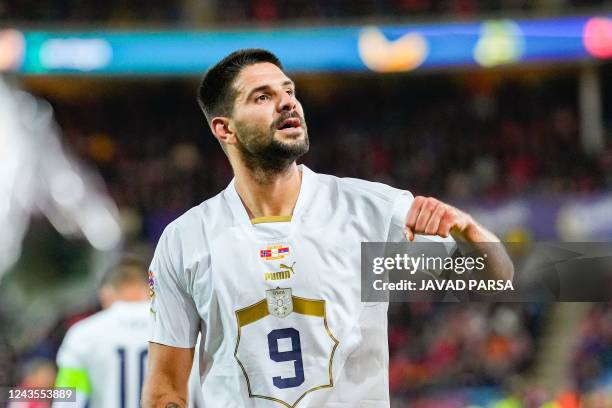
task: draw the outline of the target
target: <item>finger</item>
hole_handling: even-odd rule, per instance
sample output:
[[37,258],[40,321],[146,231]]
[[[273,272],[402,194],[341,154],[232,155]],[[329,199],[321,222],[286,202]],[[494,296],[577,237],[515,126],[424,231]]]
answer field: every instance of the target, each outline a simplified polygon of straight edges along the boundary
[[457,223],[457,214],[453,211],[449,209],[444,215],[440,223],[438,230],[439,235],[445,238],[451,234],[451,230],[456,227]]
[[439,235],[444,238],[448,238],[452,229],[454,224],[452,215],[451,214],[447,212],[444,216],[440,222],[440,226],[438,228],[438,235]]
[[438,235],[439,226],[447,210],[446,206],[440,203],[436,208],[425,227],[425,234],[430,235]]
[[413,230],[416,224],[417,219],[420,212],[422,204],[426,201],[425,197],[417,196],[413,201],[408,213],[406,222],[406,226]]
[[439,203],[436,199],[429,199],[422,205],[414,230],[417,233],[425,233],[425,228],[431,217],[437,207]]
[[409,241],[413,241],[414,239],[414,234],[411,229],[412,228],[406,227],[405,230],[405,235],[407,240]]

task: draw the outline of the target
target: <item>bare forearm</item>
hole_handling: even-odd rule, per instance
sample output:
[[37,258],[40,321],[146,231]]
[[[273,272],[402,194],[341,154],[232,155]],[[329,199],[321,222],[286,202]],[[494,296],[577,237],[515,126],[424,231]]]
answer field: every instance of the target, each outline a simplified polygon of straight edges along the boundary
[[173,347],[151,342],[149,345],[149,352],[147,372],[148,372],[146,380],[144,384],[142,395],[142,408],[173,408],[178,407],[183,408],[187,406],[188,385],[188,379],[192,364],[194,352],[194,348],[181,348]]
[[155,390],[151,389],[155,386],[149,386],[147,384],[143,390],[142,408],[183,408],[187,407],[187,403],[186,398],[179,393],[170,390],[164,391],[159,389]]
[[174,408],[178,407],[183,408],[187,406],[187,385],[186,381],[180,381],[180,384],[177,384],[175,376],[171,375],[155,366],[155,362],[149,366],[149,375],[144,383],[142,395],[142,408]]
[[496,236],[471,218],[471,224],[468,228],[463,236],[469,244],[470,248],[476,251],[478,256],[483,256],[485,259],[484,263],[485,267],[480,274],[477,274],[477,278],[485,279],[508,280],[512,280],[514,273],[514,266],[507,252],[497,236]]

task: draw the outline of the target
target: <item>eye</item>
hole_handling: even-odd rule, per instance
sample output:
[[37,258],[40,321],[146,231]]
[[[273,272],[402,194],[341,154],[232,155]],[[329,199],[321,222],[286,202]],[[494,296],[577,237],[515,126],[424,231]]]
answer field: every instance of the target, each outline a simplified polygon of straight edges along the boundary
[[291,95],[289,96],[293,96],[295,95],[295,91],[291,89],[288,89],[287,92],[287,94]]
[[257,102],[261,102],[265,101],[269,99],[269,96],[266,94],[261,94],[255,98]]

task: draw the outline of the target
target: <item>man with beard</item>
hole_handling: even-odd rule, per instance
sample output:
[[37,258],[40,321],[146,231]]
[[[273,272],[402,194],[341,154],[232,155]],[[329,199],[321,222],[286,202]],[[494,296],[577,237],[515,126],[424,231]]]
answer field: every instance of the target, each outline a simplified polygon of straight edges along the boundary
[[[197,357],[204,407],[389,407],[388,378],[387,304],[382,303],[367,304],[360,301],[360,242],[365,241],[394,241],[419,239],[445,240],[451,231],[470,242],[491,242],[499,240],[463,212],[432,198],[414,197],[408,192],[377,183],[317,174],[295,161],[309,150],[308,134],[303,109],[296,97],[294,82],[284,74],[280,61],[266,50],[246,49],[230,54],[207,72],[199,89],[198,100],[214,136],[218,139],[233,168],[234,178],[224,191],[185,213],[164,230],[151,265],[153,329],[150,340],[148,376],[143,393],[143,407],[182,407],[187,405],[187,383],[198,332],[202,337]],[[513,273],[511,269],[498,268],[505,278]]]

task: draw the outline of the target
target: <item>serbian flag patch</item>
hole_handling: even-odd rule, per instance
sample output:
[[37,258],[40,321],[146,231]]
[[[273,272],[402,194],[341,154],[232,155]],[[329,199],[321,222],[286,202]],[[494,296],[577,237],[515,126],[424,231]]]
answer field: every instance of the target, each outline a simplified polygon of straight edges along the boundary
[[260,258],[267,260],[275,260],[282,259],[289,255],[290,251],[289,247],[285,245],[277,245],[273,246],[269,246],[265,249],[260,249]]

